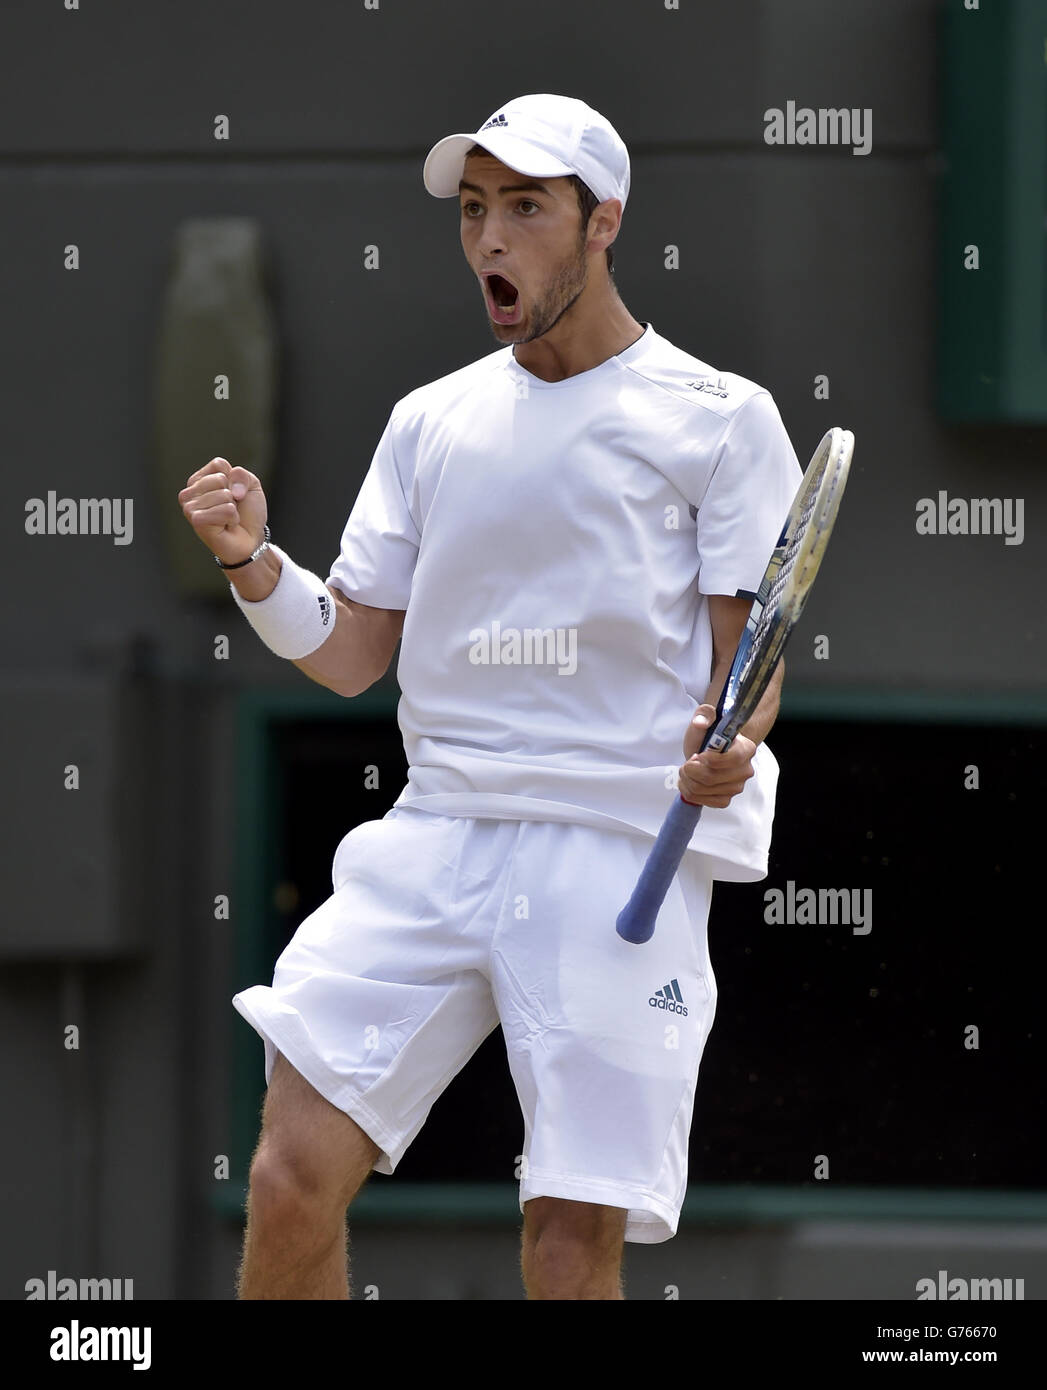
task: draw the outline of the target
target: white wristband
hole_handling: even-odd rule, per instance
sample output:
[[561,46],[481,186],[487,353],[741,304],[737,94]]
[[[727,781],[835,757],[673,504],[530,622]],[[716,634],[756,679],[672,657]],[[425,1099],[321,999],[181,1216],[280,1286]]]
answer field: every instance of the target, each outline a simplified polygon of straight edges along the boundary
[[302,659],[318,649],[333,631],[336,619],[336,607],[326,586],[317,575],[298,566],[277,546],[270,544],[270,549],[281,559],[281,571],[274,589],[267,597],[259,601],[246,601],[230,583],[234,600],[264,644],[278,656],[293,660]]

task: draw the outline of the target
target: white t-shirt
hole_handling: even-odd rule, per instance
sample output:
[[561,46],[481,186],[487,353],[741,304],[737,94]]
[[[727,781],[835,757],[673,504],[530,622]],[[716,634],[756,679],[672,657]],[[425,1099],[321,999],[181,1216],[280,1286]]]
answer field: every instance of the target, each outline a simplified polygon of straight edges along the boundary
[[[674,797],[685,731],[709,684],[713,651],[706,595],[755,594],[802,475],[772,396],[747,379],[715,370],[666,341],[648,323],[642,336],[617,356],[563,381],[544,382],[520,366],[508,346],[410,393],[395,405],[349,518],[327,583],[363,605],[406,610],[397,674],[402,693],[398,716],[409,766],[408,783],[396,802],[450,815],[568,821],[656,834]],[[727,808],[705,808],[689,849],[711,856],[716,878],[748,882],[765,877],[779,765],[765,743],[754,757],[755,775]]]

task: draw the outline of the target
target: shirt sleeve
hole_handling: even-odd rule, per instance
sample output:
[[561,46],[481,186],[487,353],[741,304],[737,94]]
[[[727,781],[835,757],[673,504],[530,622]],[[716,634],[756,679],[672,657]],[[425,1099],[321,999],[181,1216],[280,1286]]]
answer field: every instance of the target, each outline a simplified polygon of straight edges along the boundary
[[704,595],[755,596],[803,475],[777,407],[768,391],[758,391],[739,408],[721,442],[711,478],[697,511],[698,589]]
[[394,448],[394,416],[390,416],[343,531],[339,554],[325,582],[341,591],[348,597],[367,606],[399,610],[407,609],[420,540],[420,532],[411,514],[403,479]]

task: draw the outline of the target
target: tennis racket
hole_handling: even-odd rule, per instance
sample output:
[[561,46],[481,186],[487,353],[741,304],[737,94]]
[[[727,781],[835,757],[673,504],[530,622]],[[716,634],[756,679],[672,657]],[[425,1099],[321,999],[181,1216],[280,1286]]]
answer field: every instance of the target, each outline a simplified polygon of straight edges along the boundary
[[[824,554],[846,483],[855,441],[851,432],[835,427],[824,435],[805,473],[757,593],[717,706],[717,717],[705,735],[700,751],[709,747],[724,753],[758,706],[791,633],[799,619]],[[653,936],[657,915],[701,816],[702,807],[680,796],[671,806],[629,900],[616,919],[617,933],[627,941],[641,945]]]

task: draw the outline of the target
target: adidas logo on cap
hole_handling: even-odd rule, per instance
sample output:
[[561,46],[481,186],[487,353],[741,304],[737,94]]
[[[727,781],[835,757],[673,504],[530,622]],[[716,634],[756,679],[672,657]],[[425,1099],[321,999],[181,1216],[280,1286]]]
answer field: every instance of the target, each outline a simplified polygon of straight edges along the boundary
[[508,124],[507,119],[503,113],[499,113],[488,120],[481,128],[482,131],[495,126],[504,127]]
[[683,1000],[678,981],[675,977],[670,983],[655,992],[648,1001],[650,1006],[679,1014],[686,1017],[689,1011],[683,1005]]

